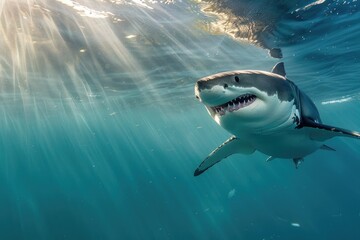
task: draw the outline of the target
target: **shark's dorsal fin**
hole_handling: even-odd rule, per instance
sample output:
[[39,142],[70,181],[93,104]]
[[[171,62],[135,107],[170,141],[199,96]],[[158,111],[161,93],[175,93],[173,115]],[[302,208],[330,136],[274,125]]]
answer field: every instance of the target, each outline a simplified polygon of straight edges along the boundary
[[194,172],[194,176],[198,176],[199,175],[223,159],[233,154],[239,153],[246,154],[250,154],[254,152],[255,150],[249,143],[248,141],[239,139],[234,136],[233,136],[226,141],[218,147],[212,152],[209,155],[199,166]]
[[284,64],[283,62],[280,62],[276,64],[271,71],[271,72],[282,76],[285,77],[286,75]]

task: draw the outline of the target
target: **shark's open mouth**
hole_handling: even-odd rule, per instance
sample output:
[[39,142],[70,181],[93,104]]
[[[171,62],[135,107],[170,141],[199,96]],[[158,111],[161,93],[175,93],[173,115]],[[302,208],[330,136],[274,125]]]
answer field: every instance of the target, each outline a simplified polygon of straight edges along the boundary
[[212,107],[211,108],[214,112],[220,114],[221,116],[225,114],[227,112],[232,112],[243,108],[248,106],[253,103],[256,99],[256,96],[251,94],[247,94],[237,97],[237,98],[225,103],[224,104]]

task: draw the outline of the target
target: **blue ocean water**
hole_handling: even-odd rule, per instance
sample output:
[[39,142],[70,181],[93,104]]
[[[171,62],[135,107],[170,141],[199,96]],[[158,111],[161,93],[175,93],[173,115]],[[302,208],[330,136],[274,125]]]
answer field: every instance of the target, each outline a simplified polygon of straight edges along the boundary
[[[358,1],[290,1],[208,0],[204,1],[90,0],[1,0],[0,5],[0,129],[0,239],[300,239],[360,239],[360,144],[359,140],[338,138],[327,142],[336,152],[319,151],[309,156],[297,171],[288,160],[276,160],[266,164],[266,156],[258,152],[249,156],[234,155],[221,162],[199,177],[193,177],[194,170],[209,153],[230,136],[209,117],[204,107],[194,97],[194,84],[198,78],[222,71],[238,69],[270,70],[277,61],[284,61],[288,77],[310,96],[318,107],[324,123],[360,131],[360,42],[360,7]],[[282,60],[271,57],[267,51],[272,48],[282,49]]]

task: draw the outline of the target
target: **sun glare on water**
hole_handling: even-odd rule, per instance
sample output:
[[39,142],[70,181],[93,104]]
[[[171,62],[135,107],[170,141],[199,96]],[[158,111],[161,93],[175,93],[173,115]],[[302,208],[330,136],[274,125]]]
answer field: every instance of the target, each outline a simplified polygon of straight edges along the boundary
[[[142,89],[150,90],[154,87],[147,73],[149,69],[143,64],[152,63],[151,59],[147,60],[147,51],[153,51],[152,46],[162,46],[160,41],[149,36],[162,36],[164,41],[172,42],[177,48],[181,49],[181,45],[174,36],[163,27],[164,23],[154,17],[157,13],[159,19],[171,19],[171,15],[161,8],[170,2],[143,1],[139,0],[125,1],[83,1],[61,0],[54,1],[40,0],[25,0],[17,1],[5,0],[0,2],[0,35],[1,55],[0,59],[1,95],[4,101],[17,101],[26,104],[39,100],[60,99],[64,101],[79,101],[92,102],[94,97],[107,99],[111,96],[121,96],[125,97],[132,94],[129,89],[140,89],[139,83]],[[160,34],[149,34],[153,29],[146,29],[149,24]],[[148,92],[144,97],[152,95]]]

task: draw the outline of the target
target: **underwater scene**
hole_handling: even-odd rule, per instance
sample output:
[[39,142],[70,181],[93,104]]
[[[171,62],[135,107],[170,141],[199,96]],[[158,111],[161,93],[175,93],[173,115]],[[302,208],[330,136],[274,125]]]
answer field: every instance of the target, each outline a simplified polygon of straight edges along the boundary
[[[240,239],[249,240],[360,239],[360,121],[360,1],[319,0],[67,0],[0,0],[0,239]],[[253,129],[242,125],[241,115],[246,116],[253,109],[250,123],[262,122],[262,135],[241,135]],[[241,86],[242,73],[260,74],[265,79],[283,79],[278,83],[256,83],[260,77]],[[271,120],[281,114],[292,117],[291,130],[285,131]],[[241,139],[235,150],[225,147]],[[306,144],[306,154],[294,153]],[[238,134],[232,132],[232,123]]]

